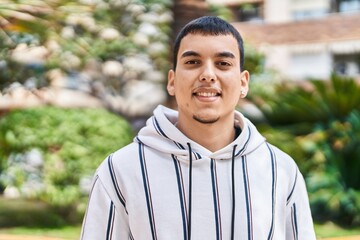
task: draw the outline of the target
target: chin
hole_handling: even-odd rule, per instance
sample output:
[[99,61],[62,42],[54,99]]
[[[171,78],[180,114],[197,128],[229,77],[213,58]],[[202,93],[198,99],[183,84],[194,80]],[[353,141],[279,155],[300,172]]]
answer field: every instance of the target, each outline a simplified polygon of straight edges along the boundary
[[216,123],[219,119],[221,117],[203,117],[195,115],[194,114],[193,119],[196,120],[198,122],[205,124],[211,124]]

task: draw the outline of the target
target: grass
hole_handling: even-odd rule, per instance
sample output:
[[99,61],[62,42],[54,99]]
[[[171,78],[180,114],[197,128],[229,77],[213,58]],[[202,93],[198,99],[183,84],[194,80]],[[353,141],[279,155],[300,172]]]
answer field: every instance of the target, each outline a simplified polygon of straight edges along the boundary
[[48,205],[40,201],[36,201],[20,199],[8,199],[0,197],[0,228],[14,227],[18,226],[33,227],[45,227],[50,228],[62,226],[66,225],[66,221],[56,211]]
[[19,235],[38,236],[62,238],[69,240],[79,239],[81,229],[80,222],[71,226],[52,208],[43,202],[20,199],[8,199],[0,197],[0,234]]
[[80,226],[64,226],[66,227],[52,228],[37,228],[21,227],[17,227],[0,229],[0,235],[3,234],[12,235],[33,236],[52,237],[61,238],[65,240],[74,240],[79,239],[81,228]]
[[354,228],[347,228],[341,227],[331,222],[326,222],[328,223],[320,224],[315,224],[315,229],[317,237],[321,239],[322,238],[336,237],[351,236],[359,235],[360,237],[360,227]]

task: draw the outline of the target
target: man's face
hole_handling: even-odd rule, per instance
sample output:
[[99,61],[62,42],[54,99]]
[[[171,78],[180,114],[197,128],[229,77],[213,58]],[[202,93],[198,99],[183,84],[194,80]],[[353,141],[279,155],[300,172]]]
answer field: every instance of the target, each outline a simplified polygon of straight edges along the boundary
[[178,53],[176,71],[170,70],[168,76],[168,83],[167,88],[170,95],[175,96],[178,105],[179,115],[179,119],[184,118],[188,120],[195,120],[202,123],[214,123],[225,118],[233,117],[233,112],[241,96],[241,91],[245,92],[245,96],[248,90],[249,73],[246,71],[241,72],[240,65],[240,57],[238,45],[236,39],[231,35],[206,36],[197,34],[189,34],[182,39]]

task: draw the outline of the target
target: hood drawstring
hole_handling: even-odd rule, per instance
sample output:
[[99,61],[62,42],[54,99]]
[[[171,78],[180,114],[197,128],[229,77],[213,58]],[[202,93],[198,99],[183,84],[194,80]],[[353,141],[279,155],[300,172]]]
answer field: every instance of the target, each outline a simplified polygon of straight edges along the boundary
[[236,198],[235,189],[235,172],[234,168],[235,158],[235,153],[237,145],[234,145],[232,155],[231,172],[232,191],[232,208],[231,225],[231,240],[235,239],[234,238],[235,218],[235,202]]
[[188,175],[189,181],[189,190],[188,188],[189,194],[188,192],[189,198],[189,202],[188,219],[188,236],[187,240],[191,240],[191,224],[192,202],[192,166],[193,162],[192,155],[192,151],[190,143],[187,143],[189,150],[189,177]]

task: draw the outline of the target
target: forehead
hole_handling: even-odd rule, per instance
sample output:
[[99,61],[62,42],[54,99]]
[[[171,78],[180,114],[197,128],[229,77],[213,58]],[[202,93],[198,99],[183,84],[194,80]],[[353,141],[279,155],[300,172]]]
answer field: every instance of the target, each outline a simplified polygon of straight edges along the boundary
[[182,56],[183,52],[192,51],[199,53],[202,57],[202,55],[210,55],[219,53],[224,52],[229,52],[233,54],[236,58],[240,59],[240,52],[237,40],[231,34],[225,35],[212,35],[192,34],[188,34],[181,41],[178,53],[178,58]]

